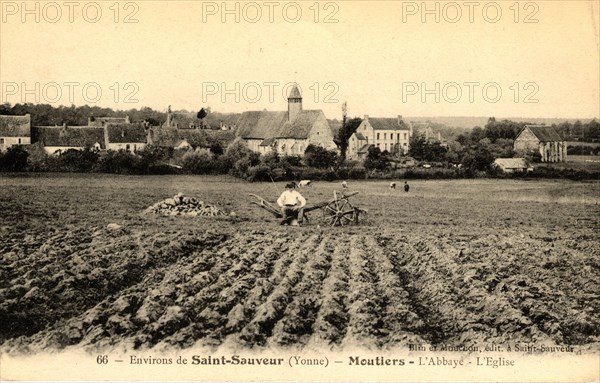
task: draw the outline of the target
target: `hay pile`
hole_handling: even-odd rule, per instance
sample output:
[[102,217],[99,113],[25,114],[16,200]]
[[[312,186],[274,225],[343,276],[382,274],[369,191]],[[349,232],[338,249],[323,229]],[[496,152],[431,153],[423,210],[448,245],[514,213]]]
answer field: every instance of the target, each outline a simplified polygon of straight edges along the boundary
[[149,207],[143,212],[146,214],[158,214],[166,216],[217,216],[224,216],[228,215],[224,211],[213,205],[207,204],[203,201],[196,199],[198,198],[185,196],[181,193],[179,193],[171,198],[160,201]]

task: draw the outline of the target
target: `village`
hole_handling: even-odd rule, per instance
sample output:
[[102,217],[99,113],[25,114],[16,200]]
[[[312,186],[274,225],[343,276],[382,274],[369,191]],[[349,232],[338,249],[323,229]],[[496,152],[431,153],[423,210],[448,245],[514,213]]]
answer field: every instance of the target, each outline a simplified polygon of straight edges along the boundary
[[[90,150],[100,153],[111,151],[121,151],[136,153],[148,147],[159,147],[185,151],[201,149],[202,136],[207,131],[226,132],[225,144],[233,138],[243,141],[251,151],[261,155],[276,153],[280,156],[290,156],[303,157],[309,145],[340,154],[340,130],[347,121],[329,120],[321,109],[310,110],[303,107],[303,99],[298,87],[294,85],[288,97],[287,110],[275,111],[247,111],[240,114],[216,114],[204,112],[202,119],[192,113],[173,112],[169,106],[165,122],[154,127],[149,121],[130,121],[130,117],[89,116],[86,126],[40,126],[32,125],[30,114],[18,116],[0,115],[0,152],[15,146],[38,145],[49,155],[58,156],[70,150]],[[409,156],[412,140],[419,136],[427,143],[435,143],[443,148],[448,148],[448,141],[438,132],[434,132],[430,123],[405,120],[401,114],[395,117],[371,117],[366,114],[361,118],[354,118],[353,128],[345,144],[344,158],[363,163],[369,154],[369,149],[377,148],[378,152],[402,159],[405,165],[414,166],[418,164]],[[505,172],[525,172],[534,170],[530,161],[525,156],[534,152],[539,162],[554,163],[567,161],[567,144],[553,127],[541,125],[523,125],[513,143],[515,156],[508,158],[494,158],[494,166]],[[422,167],[431,167],[426,162]]]

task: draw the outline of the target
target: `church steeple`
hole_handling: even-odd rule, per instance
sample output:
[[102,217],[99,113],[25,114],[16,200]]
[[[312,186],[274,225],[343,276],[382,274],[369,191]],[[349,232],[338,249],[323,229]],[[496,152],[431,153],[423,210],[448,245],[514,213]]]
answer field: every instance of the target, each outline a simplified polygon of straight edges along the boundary
[[297,85],[294,85],[289,95],[288,100],[288,120],[289,122],[293,121],[302,110],[302,97]]

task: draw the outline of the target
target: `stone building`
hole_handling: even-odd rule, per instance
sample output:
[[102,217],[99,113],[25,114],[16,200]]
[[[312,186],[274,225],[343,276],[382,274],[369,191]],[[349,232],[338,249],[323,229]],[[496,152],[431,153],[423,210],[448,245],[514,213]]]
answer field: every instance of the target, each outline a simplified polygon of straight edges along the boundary
[[403,121],[402,116],[398,115],[397,118],[372,118],[367,115],[365,115],[363,120],[353,135],[349,138],[349,145],[347,153],[347,158],[352,159],[363,159],[371,146],[378,147],[382,152],[387,151],[393,154],[405,154],[408,152],[410,139],[413,133],[411,124]]
[[540,154],[542,162],[566,162],[567,156],[567,148],[566,143],[559,135],[554,128],[548,126],[538,125],[526,125],[517,136],[514,142],[514,149],[517,154],[522,155],[533,152],[536,152]]
[[274,151],[282,155],[303,156],[308,145],[317,145],[329,150],[337,150],[332,131],[322,110],[303,110],[302,97],[297,86],[293,87],[288,98],[288,111],[251,111],[242,113],[237,123],[237,135],[246,142],[251,150],[264,154]]

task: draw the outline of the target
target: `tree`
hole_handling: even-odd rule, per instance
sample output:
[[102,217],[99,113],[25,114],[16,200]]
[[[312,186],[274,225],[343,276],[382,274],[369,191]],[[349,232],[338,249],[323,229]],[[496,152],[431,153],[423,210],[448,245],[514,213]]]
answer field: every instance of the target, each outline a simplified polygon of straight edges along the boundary
[[183,168],[190,172],[194,174],[210,174],[215,172],[217,165],[214,160],[214,156],[209,150],[205,149],[197,149],[194,151],[186,153],[183,157]]
[[304,161],[308,167],[309,166],[323,169],[332,168],[336,164],[337,160],[337,152],[328,150],[322,147],[311,144],[309,144],[305,151]]
[[199,112],[197,114],[197,118],[201,120],[207,116],[207,113],[204,108],[201,108]]
[[349,120],[350,121],[345,121],[345,115],[344,120],[341,127],[338,132],[337,138],[340,143],[340,155],[342,159],[346,160],[347,151],[349,144],[349,139],[357,130],[363,119],[358,118],[354,118]]
[[508,120],[503,120],[499,122],[494,119],[496,118],[490,118],[484,129],[484,136],[494,142],[499,139],[503,139],[514,140],[518,134],[521,130],[528,123],[519,123]]
[[382,152],[379,148],[375,146],[371,146],[368,150],[367,156],[364,162],[364,167],[369,170],[385,170],[389,169],[391,165],[388,151]]
[[8,148],[7,152],[3,154],[0,151],[0,170],[12,172],[18,172],[25,171],[27,167],[28,152],[20,146],[13,146]]
[[218,142],[212,142],[210,146],[210,152],[217,157],[222,156],[220,155],[224,154],[224,151],[220,143]]
[[470,134],[470,141],[475,142],[477,142],[484,138],[485,138],[485,134],[484,130],[480,127],[476,126],[477,127],[474,127]]
[[493,155],[484,147],[470,147],[462,158],[461,163],[464,167],[473,172],[476,171],[487,171],[491,170],[494,159]]
[[96,166],[98,159],[98,154],[89,147],[88,147],[83,150],[70,149],[62,153],[59,158],[59,162],[62,170],[70,172],[89,172]]
[[448,149],[444,147],[438,142],[428,142],[423,136],[419,135],[414,135],[411,139],[410,144],[409,155],[414,158],[421,161],[432,161],[441,162],[445,160],[445,156],[448,150]]

